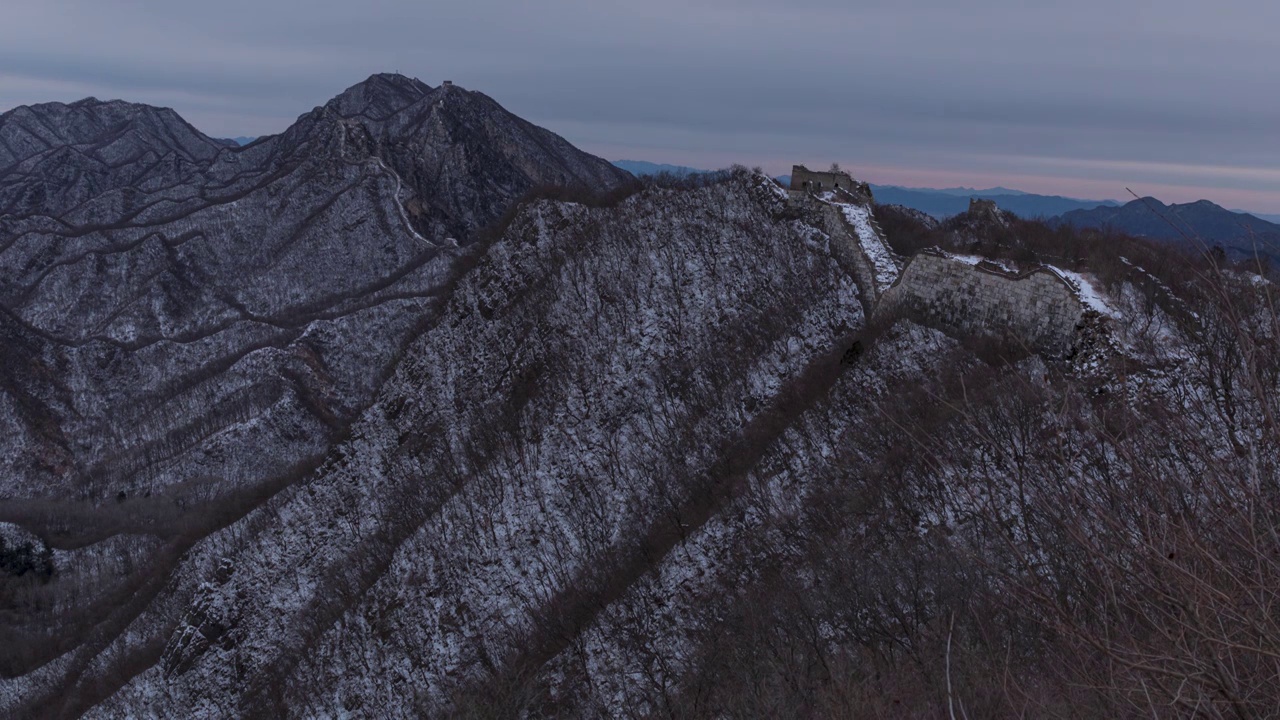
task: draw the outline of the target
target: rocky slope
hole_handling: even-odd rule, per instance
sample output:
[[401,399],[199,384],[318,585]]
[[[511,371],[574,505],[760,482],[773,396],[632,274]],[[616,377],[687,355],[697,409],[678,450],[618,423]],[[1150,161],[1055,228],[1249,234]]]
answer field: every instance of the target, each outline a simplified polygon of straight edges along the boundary
[[[321,437],[346,423],[368,398],[410,332],[427,318],[464,254],[447,237],[467,238],[535,185],[576,183],[607,191],[627,177],[507,113],[487,98],[455,87],[436,91],[404,78],[373,77],[299,120],[288,132],[243,149],[225,147],[197,133],[168,110],[94,101],[11,110],[0,129],[11,148],[71,143],[38,152],[34,171],[16,164],[2,175],[16,187],[37,188],[32,172],[59,186],[49,197],[84,199],[55,217],[51,199],[37,210],[0,216],[0,263],[6,328],[27,347],[10,355],[15,376],[41,376],[48,387],[31,395],[47,405],[50,424],[21,431],[34,446],[5,454],[15,466],[2,490],[16,496],[66,496],[71,486],[79,499],[153,492],[199,477],[250,477],[228,447],[209,460],[209,444],[249,447],[264,441],[258,434]],[[132,167],[147,178],[87,175],[63,162],[63,151],[115,168]],[[411,175],[404,181],[392,165]]]
[[[263,511],[286,519],[239,538],[231,528],[206,543],[196,564],[232,559],[229,575],[219,584],[188,588],[181,616],[144,618],[172,632],[161,660],[102,710],[109,715],[164,688],[159,706],[224,714],[263,712],[324,713],[336,705],[373,714],[434,713],[488,681],[483,668],[549,661],[563,649],[558,628],[588,624],[598,608],[644,573],[649,555],[672,552],[684,533],[694,531],[737,487],[740,457],[728,462],[725,450],[738,445],[751,452],[777,429],[779,392],[807,382],[812,363],[834,368],[863,319],[854,288],[818,235],[773,216],[781,202],[762,178],[743,178],[695,192],[650,191],[601,210],[541,201],[525,208],[478,266],[459,283],[440,322],[416,339],[378,399],[314,478],[281,494]],[[226,629],[222,646],[181,640],[211,621]],[[752,271],[761,256],[775,259],[769,275]]]
[[[1277,440],[1275,321],[1269,280],[1170,257],[1139,241],[1098,245],[999,216],[938,228],[899,212],[883,232],[866,206],[795,197],[750,170],[641,185],[466,90],[377,75],[302,117],[287,133],[192,159],[193,174],[160,192],[115,186],[66,211],[6,215],[1,226],[0,421],[5,426],[0,515],[0,711],[11,717],[599,717],[940,716],[945,705],[971,717],[1072,713],[1265,712],[1280,604],[1258,591],[1280,581],[1272,545],[1275,517],[1276,457],[1256,449]],[[1028,262],[1052,249],[1093,279],[1113,313],[1088,315],[1067,358],[1043,358],[1010,340],[924,326],[908,315],[867,320],[903,235]],[[515,199],[539,185],[584,186],[582,190]],[[856,270],[850,252],[882,256]],[[1219,628],[1192,621],[1205,616],[1233,618]]]
[[[370,401],[413,335],[434,321],[455,281],[476,260],[467,246],[475,233],[530,188],[549,184],[578,185],[607,192],[630,176],[511,115],[485,96],[455,88],[433,90],[404,78],[376,76],[304,116],[285,133],[239,149],[204,137],[169,110],[96,100],[15,109],[0,120],[0,143],[14,162],[0,172],[0,185],[10,190],[0,220],[0,355],[1,442],[0,522],[19,522],[59,550],[89,552],[128,534],[159,538],[132,545],[123,562],[147,566],[161,581],[182,549],[240,515],[317,464]],[[113,621],[119,600],[151,592],[142,573],[126,572],[106,583],[94,583],[97,564],[64,563],[58,581],[80,589],[61,594],[59,603],[4,623],[4,636],[25,649],[0,658],[5,676],[25,673],[88,641],[77,634]],[[56,613],[64,616],[62,631],[50,627]],[[391,166],[414,173],[407,183]]]
[[[376,156],[403,181],[397,194],[412,224],[425,236],[436,239],[448,237],[465,238],[475,229],[497,219],[517,197],[538,186],[575,187],[594,191],[607,190],[629,182],[631,175],[607,162],[580,151],[560,137],[507,112],[488,96],[450,84],[436,88],[396,75],[376,75],[332,100],[299,123],[301,127],[335,117],[342,129],[344,146],[351,152]],[[284,143],[294,141],[295,131],[284,134]]]
[[0,214],[18,216],[34,214],[58,216],[112,189],[131,188],[135,192],[156,192],[186,181],[210,162],[227,143],[206,137],[169,109],[116,101],[102,102],[92,97],[70,104],[55,103],[20,107],[0,115]]

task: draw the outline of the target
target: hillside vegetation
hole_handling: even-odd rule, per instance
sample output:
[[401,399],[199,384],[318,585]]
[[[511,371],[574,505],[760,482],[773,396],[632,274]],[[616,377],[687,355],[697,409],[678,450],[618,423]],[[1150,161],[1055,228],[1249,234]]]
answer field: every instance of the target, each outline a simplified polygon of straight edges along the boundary
[[[1267,269],[1119,235],[968,214],[942,224],[902,208],[837,206],[863,243],[884,233],[872,280],[927,246],[1024,270],[1046,262],[1089,279],[1110,313],[1087,313],[1069,353],[1043,357],[1010,335],[967,333],[910,315],[867,312],[879,290],[858,285],[839,233],[759,171],[633,180],[553,143],[505,143],[506,155],[430,177],[420,159],[478,157],[473,134],[408,136],[431,149],[397,158],[396,127],[420,128],[449,94],[380,76],[299,122],[326,127],[306,148],[340,148],[245,175],[246,199],[206,206],[208,189],[190,189],[191,213],[74,232],[66,240],[5,224],[2,290],[0,412],[8,440],[0,505],[0,706],[9,717],[1167,717],[1271,717],[1280,702],[1280,319]],[[185,244],[159,241],[151,266],[134,254],[181,225],[227,254],[183,255]],[[244,165],[280,151],[286,135],[216,152]],[[460,122],[469,129],[500,121],[486,99],[474,99]],[[53,206],[2,223],[52,222]],[[223,361],[182,349],[206,341]],[[498,187],[509,199],[467,195]]]

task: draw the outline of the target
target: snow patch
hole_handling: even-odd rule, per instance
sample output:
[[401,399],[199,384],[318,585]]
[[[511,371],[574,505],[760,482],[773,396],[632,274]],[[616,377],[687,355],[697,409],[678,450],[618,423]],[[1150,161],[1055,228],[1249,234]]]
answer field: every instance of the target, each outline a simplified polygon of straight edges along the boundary
[[1066,270],[1053,266],[1044,266],[1075,286],[1077,294],[1088,307],[1103,315],[1113,318],[1120,318],[1121,314],[1109,305],[1102,294],[1088,277],[1080,273]]
[[974,266],[984,263],[995,266],[1006,272],[1013,273],[1017,273],[1018,269],[1001,260],[987,258],[971,255],[960,255],[947,253],[951,258],[965,263]]
[[891,252],[872,223],[870,209],[862,205],[836,202],[831,202],[839,208],[847,222],[854,230],[862,250],[874,267],[875,283],[885,289],[896,281],[899,271]]
[[781,199],[786,200],[789,198],[788,192],[776,181],[766,173],[762,171],[757,172],[753,171],[753,175],[763,184],[767,187],[776,195]]

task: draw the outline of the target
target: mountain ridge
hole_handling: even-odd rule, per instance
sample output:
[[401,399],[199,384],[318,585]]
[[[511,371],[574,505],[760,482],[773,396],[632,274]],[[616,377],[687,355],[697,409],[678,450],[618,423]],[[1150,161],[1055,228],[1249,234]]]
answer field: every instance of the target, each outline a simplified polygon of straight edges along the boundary
[[87,98],[71,103],[46,103],[15,108],[0,116],[0,213],[16,216],[37,213],[56,215],[88,202],[105,191],[118,187],[134,187],[152,191],[187,180],[207,168],[230,144],[206,136],[171,109],[117,100],[107,101]]
[[1098,201],[1020,192],[1016,194],[998,194],[976,193],[965,195],[941,192],[913,190],[890,186],[871,185],[878,202],[904,206],[923,211],[937,218],[953,216],[966,211],[970,197],[992,200],[1000,207],[1026,219],[1049,218],[1070,211],[1114,204],[1114,201]]
[[[954,700],[972,717],[1051,714],[1074,708],[1112,718],[1163,707],[1260,717],[1276,708],[1274,624],[1258,593],[1280,578],[1275,534],[1239,530],[1280,526],[1273,497],[1280,459],[1252,447],[1278,446],[1273,387],[1280,371],[1272,275],[1168,244],[1030,222],[983,202],[944,223],[854,192],[791,193],[757,170],[638,180],[472,90],[378,73],[304,113],[283,133],[197,157],[163,149],[185,130],[166,114],[134,136],[105,120],[80,135],[128,139],[116,168],[65,145],[21,171],[0,171],[0,187],[42,188],[43,196],[17,194],[0,220],[0,708],[5,717],[583,717],[932,717]],[[1052,349],[1028,344],[1054,317]]]
[[[967,211],[969,198],[993,199],[1002,208],[1026,218],[1050,218],[1072,210],[1118,204],[1111,200],[1085,200],[1060,196],[1046,196],[998,187],[985,190],[974,190],[967,188],[930,189],[870,184],[879,203],[900,205],[925,212],[938,219],[954,216]],[[643,161],[618,160],[613,163],[638,175],[650,175],[666,172],[680,177],[714,172],[683,166],[655,164]],[[790,175],[784,175],[777,178],[784,186],[790,183]]]
[[[157,143],[155,149],[184,152],[190,159],[208,159],[225,145],[199,131],[171,108],[154,106],[120,100],[101,101],[93,96],[69,103],[54,102],[20,106],[0,114],[0,170],[5,170],[41,152],[64,146],[90,145],[104,141],[118,139],[119,134],[131,132],[137,141]],[[34,148],[32,142],[40,142],[44,147]]]
[[[1188,234],[1212,245],[1222,245],[1234,259],[1240,259],[1257,252],[1280,261],[1280,225],[1244,211],[1229,211],[1207,200],[1167,206],[1152,198],[1132,201],[1123,205],[1111,200],[1100,201],[1041,195],[1016,191],[1011,194],[994,194],[1004,188],[968,192],[967,188],[927,189],[871,184],[871,188],[878,204],[902,206],[923,212],[937,219],[957,216],[967,211],[970,197],[995,201],[999,208],[1026,219],[1041,219],[1053,224],[1066,224],[1097,229],[1108,227],[1135,235],[1186,244]],[[676,166],[661,166],[635,161],[638,174],[657,173],[662,168],[677,168],[686,175],[710,172]],[[1165,219],[1159,218],[1162,213],[1185,224],[1176,231]],[[777,178],[785,185],[789,183],[789,175]]]
[[1234,259],[1248,258],[1257,253],[1280,261],[1280,225],[1268,222],[1252,215],[1230,211],[1208,200],[1177,204],[1166,204],[1153,197],[1139,198],[1117,208],[1102,208],[1065,213],[1054,221],[1059,224],[1100,229],[1107,228],[1134,235],[1194,246],[1220,246]]
[[653,163],[645,161],[627,160],[614,160],[612,164],[638,176],[655,175],[665,173],[680,177],[685,177],[698,174],[706,174],[719,171],[710,171],[684,166]]

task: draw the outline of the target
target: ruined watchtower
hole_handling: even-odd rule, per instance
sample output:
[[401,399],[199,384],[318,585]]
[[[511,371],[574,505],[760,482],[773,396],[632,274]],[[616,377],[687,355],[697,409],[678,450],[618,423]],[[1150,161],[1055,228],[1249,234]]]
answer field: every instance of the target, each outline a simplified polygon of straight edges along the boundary
[[978,198],[970,198],[968,213],[972,218],[984,220],[997,225],[1003,224],[1000,210],[994,200]]
[[794,191],[807,192],[817,194],[834,191],[842,191],[870,201],[872,197],[870,188],[867,183],[857,181],[848,173],[837,168],[824,172],[811,171],[803,165],[795,165],[792,170],[790,190]]

